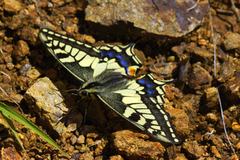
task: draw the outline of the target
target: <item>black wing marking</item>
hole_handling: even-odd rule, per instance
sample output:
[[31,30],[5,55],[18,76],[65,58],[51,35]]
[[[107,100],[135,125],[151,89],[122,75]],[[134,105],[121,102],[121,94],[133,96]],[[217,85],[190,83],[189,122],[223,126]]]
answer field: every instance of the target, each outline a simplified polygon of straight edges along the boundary
[[116,79],[117,85],[115,83],[109,84],[97,92],[97,96],[112,109],[117,113],[130,122],[142,130],[146,132],[156,138],[162,141],[170,143],[179,144],[181,143],[181,140],[177,134],[175,129],[171,121],[170,115],[166,112],[162,106],[164,103],[164,97],[165,91],[164,86],[171,81],[161,81],[154,78],[152,74],[148,74],[140,79],[133,80],[125,79]]

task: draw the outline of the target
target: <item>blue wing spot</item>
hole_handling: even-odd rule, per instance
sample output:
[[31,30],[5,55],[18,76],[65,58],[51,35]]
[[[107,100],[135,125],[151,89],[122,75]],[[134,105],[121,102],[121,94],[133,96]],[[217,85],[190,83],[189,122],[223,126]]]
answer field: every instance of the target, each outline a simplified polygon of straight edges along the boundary
[[127,67],[128,65],[128,61],[126,60],[121,60],[120,63],[123,67]]
[[116,58],[121,59],[123,59],[123,55],[117,55]]
[[110,57],[108,58],[113,58],[115,56],[114,51],[111,51],[106,54]]
[[103,58],[107,56],[107,52],[105,51],[101,51],[101,58]]
[[149,83],[145,85],[147,86],[145,87],[149,88],[153,87],[153,84],[151,83]]
[[146,84],[147,80],[146,82],[146,79],[138,79],[137,82],[141,84]]
[[151,96],[152,95],[155,93],[155,90],[146,90],[147,94]]

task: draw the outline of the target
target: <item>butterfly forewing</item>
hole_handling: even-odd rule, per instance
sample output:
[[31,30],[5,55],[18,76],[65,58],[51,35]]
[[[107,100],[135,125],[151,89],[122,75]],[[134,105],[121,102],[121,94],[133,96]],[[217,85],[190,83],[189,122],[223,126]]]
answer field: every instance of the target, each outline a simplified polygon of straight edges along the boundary
[[81,89],[95,95],[117,113],[124,118],[142,130],[156,138],[165,142],[179,144],[181,141],[176,132],[172,123],[169,115],[163,108],[165,91],[164,86],[170,81],[158,81],[152,74],[148,74],[139,78],[135,78],[137,70],[142,66],[142,62],[138,59],[133,50],[135,44],[130,44],[125,46],[117,45],[106,45],[98,47],[94,47],[76,40],[54,32],[47,29],[42,29],[39,33],[39,37],[46,48],[58,61],[61,65],[80,81],[84,83]]
[[88,79],[92,78],[93,72],[95,68],[100,60],[101,56],[101,51],[96,48],[89,45],[81,42],[72,38],[69,38],[65,36],[52,31],[46,29],[42,29],[39,33],[39,35],[40,39],[46,48],[58,61],[61,65],[79,80],[82,82],[86,82]]
[[[98,47],[96,47],[100,50],[101,50],[102,59],[107,63],[112,62],[110,63],[112,64],[108,65],[107,69],[115,69],[114,73],[115,72],[120,72],[124,75],[129,76],[135,76],[137,71],[139,70],[142,65],[142,63],[135,54],[134,51],[134,49],[135,43],[131,43],[128,45],[124,45],[126,46],[121,45],[115,46],[117,45],[106,45]],[[114,58],[114,64],[112,61]]]

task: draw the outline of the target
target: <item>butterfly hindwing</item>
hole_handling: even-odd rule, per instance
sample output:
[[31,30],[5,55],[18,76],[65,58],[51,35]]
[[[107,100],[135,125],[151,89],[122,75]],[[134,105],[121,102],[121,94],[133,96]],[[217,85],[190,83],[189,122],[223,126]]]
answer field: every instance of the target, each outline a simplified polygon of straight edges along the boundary
[[147,74],[141,78],[133,80],[127,79],[116,79],[118,86],[114,82],[111,86],[109,83],[107,87],[103,86],[104,87],[97,92],[98,97],[112,109],[124,118],[142,130],[148,133],[154,137],[163,141],[166,142],[178,144],[182,142],[181,141],[177,134],[175,129],[171,121],[170,115],[163,109],[165,91],[164,86],[170,81],[162,81],[158,80],[151,74]]

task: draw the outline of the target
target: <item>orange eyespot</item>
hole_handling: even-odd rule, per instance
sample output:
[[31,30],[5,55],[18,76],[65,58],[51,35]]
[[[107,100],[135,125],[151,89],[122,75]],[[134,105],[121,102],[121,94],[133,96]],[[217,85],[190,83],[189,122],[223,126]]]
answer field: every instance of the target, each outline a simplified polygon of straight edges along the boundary
[[127,72],[127,74],[131,76],[135,76],[136,69],[132,67],[128,67]]

